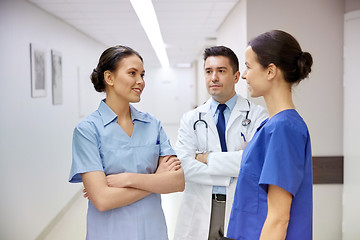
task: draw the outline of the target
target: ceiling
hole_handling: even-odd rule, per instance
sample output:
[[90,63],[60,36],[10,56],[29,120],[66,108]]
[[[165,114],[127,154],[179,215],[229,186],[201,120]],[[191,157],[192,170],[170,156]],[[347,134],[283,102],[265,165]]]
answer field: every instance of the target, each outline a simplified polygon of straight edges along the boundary
[[[129,0],[27,0],[41,8],[103,44],[107,47],[117,45],[126,45],[131,47],[140,53],[143,57],[145,66],[159,67],[160,64],[152,47]],[[196,60],[201,53],[204,47],[212,44],[216,44],[216,30],[239,0],[152,0],[159,23],[171,67],[178,67],[191,64]]]

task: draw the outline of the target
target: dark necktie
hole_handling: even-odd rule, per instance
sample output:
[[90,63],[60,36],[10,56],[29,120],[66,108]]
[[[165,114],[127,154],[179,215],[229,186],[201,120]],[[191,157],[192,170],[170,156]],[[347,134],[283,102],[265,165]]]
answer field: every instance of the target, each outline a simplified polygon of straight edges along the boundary
[[226,126],[225,122],[224,113],[223,113],[227,106],[225,105],[227,104],[219,104],[218,107],[219,112],[218,116],[218,120],[217,124],[216,124],[220,141],[222,152],[227,152],[227,148],[225,138],[225,132]]

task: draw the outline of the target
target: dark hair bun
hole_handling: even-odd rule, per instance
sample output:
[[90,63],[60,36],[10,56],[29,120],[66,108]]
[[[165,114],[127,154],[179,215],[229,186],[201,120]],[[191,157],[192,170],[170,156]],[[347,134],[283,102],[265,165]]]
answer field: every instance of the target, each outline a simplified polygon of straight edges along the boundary
[[313,60],[311,54],[307,52],[302,52],[297,61],[297,66],[299,77],[299,81],[303,79],[308,77],[308,76],[311,71],[311,67],[313,63]]
[[101,75],[101,71],[100,73],[97,69],[94,69],[90,77],[91,80],[93,84],[95,89],[97,92],[101,92],[105,91],[105,86],[104,82],[103,75]]

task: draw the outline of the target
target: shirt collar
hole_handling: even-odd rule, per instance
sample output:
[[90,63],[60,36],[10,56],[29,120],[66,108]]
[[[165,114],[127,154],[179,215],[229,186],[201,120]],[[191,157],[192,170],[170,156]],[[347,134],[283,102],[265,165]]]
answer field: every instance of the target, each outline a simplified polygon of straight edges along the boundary
[[[118,117],[112,110],[105,102],[106,99],[103,99],[100,103],[98,110],[102,118],[104,126],[115,120],[117,120]],[[130,110],[133,123],[136,120],[146,122],[151,122],[151,121],[150,117],[146,114],[137,110],[136,108],[131,105],[130,106]]]
[[102,118],[104,126],[105,126],[116,119],[117,119],[117,116],[112,110],[105,102],[106,99],[103,99],[100,103],[98,110],[99,113]]
[[[225,103],[230,110],[230,112],[233,110],[236,104],[238,96],[236,93],[234,96]],[[215,115],[217,108],[220,103],[215,100],[212,98],[211,97],[210,107],[210,111],[211,111],[213,115]]]
[[134,106],[130,105],[131,116],[134,123],[135,119],[136,120],[144,122],[151,122],[151,118],[150,118],[149,114],[142,112],[136,109]]

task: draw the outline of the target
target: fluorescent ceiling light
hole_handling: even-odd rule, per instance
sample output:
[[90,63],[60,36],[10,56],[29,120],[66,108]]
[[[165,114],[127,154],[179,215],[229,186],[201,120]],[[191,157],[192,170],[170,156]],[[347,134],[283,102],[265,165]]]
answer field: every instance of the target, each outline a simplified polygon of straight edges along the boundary
[[131,3],[144,29],[153,47],[160,62],[163,67],[169,67],[169,62],[165,47],[158,22],[154,8],[151,0],[130,0]]
[[179,68],[191,68],[192,66],[192,64],[190,63],[180,63],[176,64],[176,67]]

